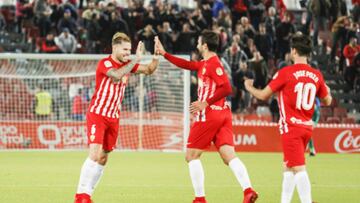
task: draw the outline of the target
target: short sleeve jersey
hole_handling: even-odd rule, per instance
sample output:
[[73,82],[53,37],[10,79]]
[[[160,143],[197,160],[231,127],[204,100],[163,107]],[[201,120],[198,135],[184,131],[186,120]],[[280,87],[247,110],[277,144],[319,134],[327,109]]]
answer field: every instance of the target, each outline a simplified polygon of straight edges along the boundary
[[280,115],[279,124],[281,134],[288,132],[288,126],[295,126],[308,128],[312,128],[312,118],[314,111],[314,104],[316,96],[323,98],[327,96],[328,92],[321,72],[313,68],[306,64],[296,64],[285,67],[277,72],[269,84],[269,86],[273,92],[278,92],[278,100]]
[[[115,61],[110,56],[99,61],[96,72],[96,82],[95,91],[92,97],[88,111],[96,114],[110,118],[119,118],[120,114],[121,103],[123,98],[130,74],[125,75],[119,81],[115,81],[111,78],[106,75],[110,69],[117,69],[121,68],[131,62],[119,63]],[[137,63],[131,71],[131,73],[135,73],[137,70],[139,65]]]

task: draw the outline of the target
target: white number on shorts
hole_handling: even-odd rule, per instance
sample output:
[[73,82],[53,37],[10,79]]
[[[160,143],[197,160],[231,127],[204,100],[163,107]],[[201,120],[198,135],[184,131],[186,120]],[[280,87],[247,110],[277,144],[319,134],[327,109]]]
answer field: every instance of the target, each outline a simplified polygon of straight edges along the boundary
[[294,92],[298,93],[297,94],[296,105],[296,109],[302,110],[300,109],[309,110],[313,107],[315,99],[316,93],[316,86],[312,83],[307,83],[305,84],[301,82],[299,82],[295,87]]

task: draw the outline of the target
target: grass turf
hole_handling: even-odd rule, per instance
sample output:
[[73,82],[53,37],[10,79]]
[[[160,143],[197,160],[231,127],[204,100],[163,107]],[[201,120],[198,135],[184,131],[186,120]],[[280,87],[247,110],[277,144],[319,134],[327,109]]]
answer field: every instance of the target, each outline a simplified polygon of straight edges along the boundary
[[[187,165],[184,160],[184,153],[136,152],[112,152],[104,174],[93,196],[95,203],[190,203],[193,197],[193,192],[188,173]],[[79,152],[0,152],[0,203],[72,203],[78,180],[81,166],[87,154],[84,150]],[[307,158],[313,198],[317,203],[359,203],[360,191],[360,154],[319,154],[315,157]],[[282,155],[278,153],[238,153],[239,157],[246,165],[253,185],[260,195],[258,202],[269,203],[276,203],[280,202],[282,174]],[[208,203],[231,203],[242,202],[242,191],[228,167],[224,165],[217,153],[205,153],[202,158],[205,174],[205,185]],[[296,190],[292,202],[299,202]]]

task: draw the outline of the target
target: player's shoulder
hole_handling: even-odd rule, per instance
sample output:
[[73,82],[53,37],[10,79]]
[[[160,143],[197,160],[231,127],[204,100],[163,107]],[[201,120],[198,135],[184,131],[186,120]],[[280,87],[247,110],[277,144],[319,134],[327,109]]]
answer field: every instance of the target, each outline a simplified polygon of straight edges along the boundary
[[102,59],[101,59],[98,64],[98,67],[102,67],[109,68],[113,67],[113,63],[112,62],[109,58],[110,57],[106,57]]

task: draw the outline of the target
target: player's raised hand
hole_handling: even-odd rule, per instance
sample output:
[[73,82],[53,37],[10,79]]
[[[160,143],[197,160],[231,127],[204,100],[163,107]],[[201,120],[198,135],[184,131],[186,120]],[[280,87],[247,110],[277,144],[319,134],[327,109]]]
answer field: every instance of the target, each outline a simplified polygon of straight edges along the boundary
[[144,51],[144,45],[142,41],[139,41],[138,46],[137,44],[136,55],[136,60],[140,61],[143,55]]
[[245,78],[244,83],[245,89],[249,91],[249,89],[253,87],[254,80],[252,79]]
[[164,55],[166,52],[163,46],[158,37],[157,35],[154,40],[155,42],[155,53],[162,55]]
[[208,104],[205,100],[204,102],[198,101],[194,101],[196,102],[191,103],[190,108],[190,113],[193,114],[194,114],[205,109],[208,105]]

